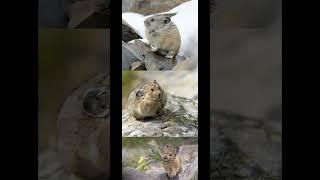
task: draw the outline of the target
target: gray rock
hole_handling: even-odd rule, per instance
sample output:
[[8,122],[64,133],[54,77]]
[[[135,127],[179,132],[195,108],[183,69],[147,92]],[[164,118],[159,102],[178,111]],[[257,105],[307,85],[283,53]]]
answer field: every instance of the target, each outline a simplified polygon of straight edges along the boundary
[[129,167],[125,167],[124,169],[123,167],[122,174],[122,179],[125,180],[150,180],[152,179],[150,175],[140,172],[137,170],[133,168]]
[[213,112],[211,115],[210,152],[211,150],[210,161],[211,164],[210,169],[211,179],[217,180],[222,179],[254,179],[265,178],[279,180],[277,179],[282,179],[282,134],[281,130],[275,129],[260,120],[252,119],[237,115],[220,112]]
[[190,99],[185,98],[172,95],[168,93],[167,102],[163,115],[154,118],[150,118],[142,121],[138,121],[133,117],[130,116],[126,109],[123,110],[122,114],[122,135],[125,137],[159,137],[163,136],[178,137],[193,137],[198,135],[198,103]]
[[135,39],[141,39],[141,37],[125,23],[122,23],[122,40],[127,43],[128,42]]
[[142,56],[140,56],[135,52],[124,42],[122,42],[122,70],[131,70],[131,64],[135,62],[143,62],[139,59],[142,59]]
[[145,64],[144,63],[140,61],[135,61],[137,62],[133,62],[131,65],[131,70],[145,70]]
[[159,70],[172,70],[177,63],[178,58],[179,60],[183,59],[183,57],[177,56],[176,58],[172,59],[165,58],[165,57],[155,52],[152,52],[149,46],[144,43],[140,40],[134,40],[134,42],[129,44],[128,43],[129,48],[125,46],[126,49],[129,49],[129,51],[134,51],[136,55],[140,57],[137,58],[143,62],[144,62],[147,71],[148,70],[154,71]]
[[188,164],[184,164],[184,169],[182,173],[180,174],[178,179],[183,180],[197,180],[198,178],[198,160],[196,157],[196,159],[192,161],[192,162]]

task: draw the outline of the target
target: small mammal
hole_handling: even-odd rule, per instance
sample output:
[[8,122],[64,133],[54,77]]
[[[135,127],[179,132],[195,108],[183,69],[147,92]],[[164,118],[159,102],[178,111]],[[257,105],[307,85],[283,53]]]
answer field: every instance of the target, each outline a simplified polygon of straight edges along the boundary
[[162,155],[163,161],[163,166],[167,174],[170,178],[175,177],[177,177],[182,171],[182,166],[180,158],[178,155],[179,149],[179,147],[171,147],[168,145],[166,145],[163,149]]
[[153,82],[149,82],[143,83],[136,87],[130,94],[128,99],[127,108],[131,116],[135,117],[135,118],[140,120],[149,117],[155,117],[161,114],[166,104],[167,98],[167,96],[165,92],[156,81],[155,79]]
[[172,58],[178,54],[180,47],[181,43],[181,39],[177,26],[171,21],[171,17],[177,14],[175,13],[171,13],[169,14],[160,14],[152,16],[148,18],[144,21],[144,26],[145,24],[146,32],[145,30],[146,37],[151,47],[152,52],[153,51],[157,51],[161,54],[165,56],[167,58]]

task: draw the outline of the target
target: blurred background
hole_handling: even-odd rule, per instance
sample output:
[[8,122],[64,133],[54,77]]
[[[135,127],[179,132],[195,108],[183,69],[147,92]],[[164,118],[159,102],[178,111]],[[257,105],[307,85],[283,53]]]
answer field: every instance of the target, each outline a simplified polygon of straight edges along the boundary
[[66,30],[44,29],[39,29],[38,36],[38,119],[38,149],[39,153],[49,147],[50,143],[54,143],[56,124],[56,119],[59,112],[59,109],[68,95],[70,95],[71,91],[79,86],[87,80],[100,73],[109,72],[109,30]]
[[172,94],[176,96],[184,97],[189,99],[198,100],[198,73],[195,71],[123,71],[122,76],[122,108],[124,108],[127,102],[130,92],[140,84],[147,81],[151,81],[156,80],[163,89],[167,92]]
[[210,24],[211,28],[210,35],[210,46],[211,50],[210,59],[210,80],[211,96],[210,94],[211,109],[233,112],[243,115],[262,119],[277,120],[282,120],[282,21],[282,0],[215,0],[216,7],[211,12]]
[[145,15],[153,14],[167,11],[185,2],[189,1],[190,0],[122,0],[122,12],[133,12]]
[[109,24],[110,16],[109,9],[110,0],[38,0],[38,27],[43,28],[108,28]]
[[139,147],[143,149],[143,148],[147,147],[147,144],[153,140],[157,142],[158,145],[163,146],[167,144],[170,144],[175,146],[179,146],[187,144],[190,145],[195,144],[196,146],[198,142],[198,138],[188,137],[128,137],[126,138],[122,138],[122,146],[125,148],[137,148]]

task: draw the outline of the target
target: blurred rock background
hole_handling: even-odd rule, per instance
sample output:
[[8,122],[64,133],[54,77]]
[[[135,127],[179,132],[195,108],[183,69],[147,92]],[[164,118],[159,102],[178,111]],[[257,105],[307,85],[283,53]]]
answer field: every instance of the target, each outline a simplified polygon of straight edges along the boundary
[[141,14],[146,15],[163,12],[167,11],[185,2],[190,1],[188,0],[122,0],[122,12],[133,12]]
[[210,179],[218,180],[229,179],[269,179],[282,180],[282,174],[282,21],[282,0],[215,0],[216,7],[211,11],[210,22],[210,53],[210,104],[211,108],[210,147],[211,154],[210,159]]
[[109,40],[109,32],[105,30],[72,30],[40,29],[38,35],[38,108],[38,149],[39,153],[47,149],[54,140],[56,128],[56,121],[60,106],[61,106],[67,96],[84,81],[88,80],[98,73],[109,71]]
[[210,35],[210,46],[211,50],[210,59],[210,81],[211,93],[210,97],[211,103],[211,109],[220,110],[225,110],[251,117],[266,119],[279,120],[282,114],[282,33],[281,13],[282,0],[244,0],[240,1],[234,0],[215,0],[216,8],[212,11],[210,21],[211,28]]
[[38,0],[38,27],[43,28],[105,28],[109,27],[109,23],[110,17],[109,8],[110,0]]

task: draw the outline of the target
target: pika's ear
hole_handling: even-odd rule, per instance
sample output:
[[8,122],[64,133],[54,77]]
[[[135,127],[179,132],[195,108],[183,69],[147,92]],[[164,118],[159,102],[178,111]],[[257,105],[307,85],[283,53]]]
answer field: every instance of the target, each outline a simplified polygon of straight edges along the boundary
[[179,147],[175,147],[175,152],[177,155],[179,151]]
[[136,92],[136,97],[140,98],[140,97],[144,96],[144,90],[140,89],[139,88]]
[[174,13],[170,13],[164,14],[165,16],[170,18],[171,17],[176,15],[178,13],[176,12]]
[[158,85],[160,86],[158,82],[155,80],[153,82]]
[[170,145],[166,144],[163,149],[164,150],[166,150],[170,147],[168,146]]
[[167,24],[171,21],[170,17],[165,17],[162,21],[163,24]]

